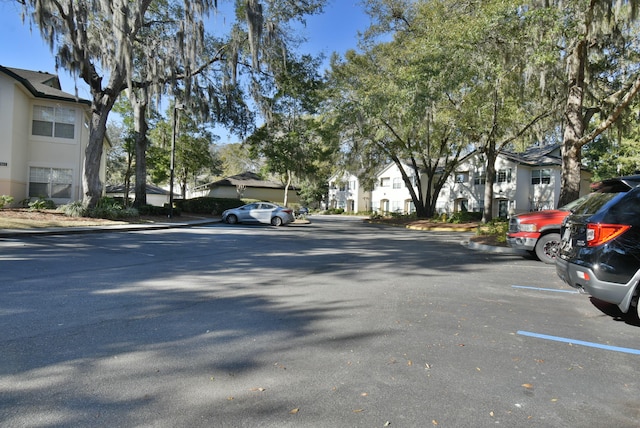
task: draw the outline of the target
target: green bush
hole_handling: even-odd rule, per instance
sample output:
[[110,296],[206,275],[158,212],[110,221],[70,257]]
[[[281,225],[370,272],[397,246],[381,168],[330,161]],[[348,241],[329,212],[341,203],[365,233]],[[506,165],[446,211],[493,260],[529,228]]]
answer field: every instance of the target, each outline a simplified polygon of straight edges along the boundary
[[[171,213],[168,203],[163,206],[144,205],[137,208],[140,215],[149,216],[169,216]],[[174,207],[173,214],[175,216],[180,216],[181,212],[180,208]]]
[[485,236],[489,235],[497,237],[498,242],[506,242],[506,234],[508,230],[509,225],[508,220],[504,219],[494,219],[487,223],[479,225],[476,230],[476,235],[481,236]]
[[95,207],[89,210],[88,215],[89,217],[115,220],[139,217],[139,213],[137,209],[133,208],[125,208],[117,201],[113,198],[109,197],[103,197],[98,202]]
[[4,207],[5,205],[10,204],[14,201],[14,198],[12,196],[6,195],[0,195],[0,209]]
[[454,213],[448,218],[448,222],[455,224],[463,223],[474,222],[482,220],[482,212],[459,211]]
[[55,209],[56,207],[55,203],[51,200],[46,199],[42,198],[38,198],[37,200],[29,202],[28,205],[30,210],[33,211],[37,211],[49,209]]
[[57,211],[63,212],[66,216],[73,217],[82,217],[86,216],[87,212],[87,208],[82,201],[75,201],[68,204],[63,205],[57,208]]
[[201,197],[191,199],[175,201],[177,208],[184,212],[196,214],[219,215],[227,209],[236,208],[245,204],[246,202],[242,200],[233,198],[223,198]]

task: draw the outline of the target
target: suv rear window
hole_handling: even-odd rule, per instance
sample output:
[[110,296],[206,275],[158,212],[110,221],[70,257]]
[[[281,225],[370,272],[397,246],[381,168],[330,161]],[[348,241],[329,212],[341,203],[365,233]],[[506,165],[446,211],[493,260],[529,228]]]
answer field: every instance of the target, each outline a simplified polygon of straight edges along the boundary
[[606,204],[617,196],[622,193],[601,193],[597,192],[591,194],[583,203],[572,209],[572,213],[578,215],[590,215],[595,213]]

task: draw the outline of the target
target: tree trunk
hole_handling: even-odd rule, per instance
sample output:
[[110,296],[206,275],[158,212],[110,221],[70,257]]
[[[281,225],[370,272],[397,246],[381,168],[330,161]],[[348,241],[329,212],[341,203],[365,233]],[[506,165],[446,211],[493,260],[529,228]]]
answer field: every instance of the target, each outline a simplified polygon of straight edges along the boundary
[[101,92],[93,94],[91,109],[91,119],[88,145],[85,150],[85,155],[83,173],[83,204],[90,209],[95,207],[103,194],[103,184],[100,179],[100,170],[106,132],[106,126],[108,115],[115,101],[115,97],[110,97]]
[[586,60],[586,41],[584,40],[577,44],[573,51],[568,65],[569,89],[567,102],[565,110],[565,117],[566,123],[563,137],[562,154],[561,191],[558,206],[562,206],[578,198],[580,187],[581,149],[580,141],[584,133],[583,101],[584,95],[584,76]]
[[286,178],[286,183],[284,191],[284,195],[283,206],[287,207],[288,203],[288,193],[291,182],[291,171],[287,171]]
[[135,194],[134,207],[139,207],[147,205],[147,194],[146,190],[147,168],[146,157],[148,124],[146,120],[147,106],[147,93],[146,89],[142,88],[138,98],[133,90],[128,92],[133,109],[134,118],[136,163],[135,170]]
[[497,153],[494,142],[491,142],[486,145],[486,152],[485,150],[486,160],[485,185],[484,194],[484,204],[482,222],[487,223],[493,219],[493,191],[496,175],[496,169],[495,164],[497,156]]

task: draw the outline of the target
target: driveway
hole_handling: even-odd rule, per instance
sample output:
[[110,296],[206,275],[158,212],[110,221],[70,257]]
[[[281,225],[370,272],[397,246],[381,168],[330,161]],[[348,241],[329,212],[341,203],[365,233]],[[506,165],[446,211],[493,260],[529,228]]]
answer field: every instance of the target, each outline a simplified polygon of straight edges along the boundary
[[640,386],[637,381],[640,341],[639,328],[618,321],[611,306],[596,307],[588,298],[574,293],[557,279],[553,267],[512,255],[472,251],[461,243],[469,233],[427,232],[364,224],[356,219],[311,217],[311,224],[281,227],[213,225],[181,229],[5,239],[0,242],[0,263],[3,281],[0,290],[0,426],[293,427],[480,427],[499,426],[572,427],[637,426],[640,419]]

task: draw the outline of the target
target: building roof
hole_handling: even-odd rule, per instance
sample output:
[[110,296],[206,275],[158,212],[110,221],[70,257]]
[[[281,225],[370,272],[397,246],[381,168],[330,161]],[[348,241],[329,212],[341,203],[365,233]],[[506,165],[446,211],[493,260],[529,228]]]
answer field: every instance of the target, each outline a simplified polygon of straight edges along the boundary
[[[146,195],[169,195],[169,191],[151,184],[146,184]],[[126,187],[122,184],[117,185],[110,185],[105,187],[105,192],[108,194],[117,194],[124,193]],[[136,191],[131,185],[128,192],[132,193]],[[180,194],[176,194],[174,190],[174,196]]]
[[65,101],[81,103],[89,105],[91,104],[89,100],[82,99],[74,95],[61,90],[60,82],[57,75],[39,71],[34,71],[0,66],[0,72],[5,74],[21,83],[34,97],[41,98]]
[[[255,188],[261,188],[284,189],[285,187],[282,183],[271,181],[262,180],[258,175],[252,172],[244,172],[244,173],[228,177],[218,181],[204,185],[209,188],[220,187],[232,187],[243,186]],[[290,186],[290,190],[295,190],[295,186]]]
[[552,145],[532,146],[521,152],[511,152],[501,149],[500,154],[513,161],[528,166],[542,166],[561,165],[562,163],[560,152],[561,144],[556,144]]

